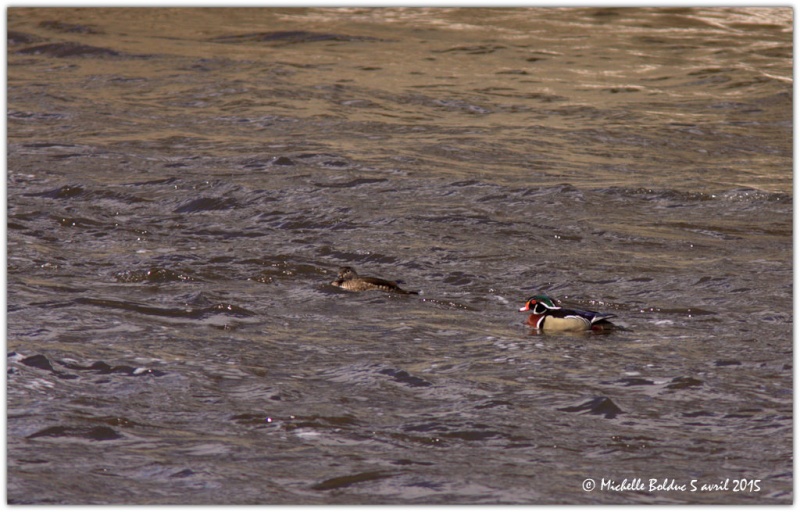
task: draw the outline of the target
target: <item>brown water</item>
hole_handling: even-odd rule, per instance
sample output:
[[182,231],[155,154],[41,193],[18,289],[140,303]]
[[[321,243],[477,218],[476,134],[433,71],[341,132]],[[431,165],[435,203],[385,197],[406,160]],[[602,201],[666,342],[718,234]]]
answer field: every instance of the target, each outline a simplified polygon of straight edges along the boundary
[[[8,9],[7,462],[9,503],[173,504],[792,503],[792,213],[792,9],[12,9]],[[535,292],[547,292],[571,306],[615,313],[622,330],[608,335],[541,335],[525,327],[518,309]],[[328,285],[342,264],[424,291],[421,296],[346,293]]]

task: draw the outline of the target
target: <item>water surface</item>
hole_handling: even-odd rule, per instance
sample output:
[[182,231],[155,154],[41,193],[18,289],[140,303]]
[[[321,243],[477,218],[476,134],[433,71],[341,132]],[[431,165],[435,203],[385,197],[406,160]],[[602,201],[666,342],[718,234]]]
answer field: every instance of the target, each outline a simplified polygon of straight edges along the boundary
[[[7,462],[9,503],[178,504],[792,503],[792,55],[792,9],[13,9],[8,10]],[[609,335],[543,335],[524,326],[523,300],[537,292],[549,293],[569,306],[615,313],[622,329]],[[420,296],[344,292],[328,285],[342,264],[423,291]],[[612,490],[602,480],[704,485],[727,483],[727,490]],[[735,493],[733,480],[760,483]],[[581,488],[590,477],[598,488]]]

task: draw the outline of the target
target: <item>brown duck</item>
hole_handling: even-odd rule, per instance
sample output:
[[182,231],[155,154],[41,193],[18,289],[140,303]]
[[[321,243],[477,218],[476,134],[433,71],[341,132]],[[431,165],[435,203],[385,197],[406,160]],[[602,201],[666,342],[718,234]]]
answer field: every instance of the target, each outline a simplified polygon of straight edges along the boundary
[[352,267],[346,266],[340,268],[337,279],[330,283],[332,285],[350,291],[356,292],[374,290],[378,290],[403,294],[419,294],[419,291],[407,291],[400,288],[396,282],[373,277],[360,277]]

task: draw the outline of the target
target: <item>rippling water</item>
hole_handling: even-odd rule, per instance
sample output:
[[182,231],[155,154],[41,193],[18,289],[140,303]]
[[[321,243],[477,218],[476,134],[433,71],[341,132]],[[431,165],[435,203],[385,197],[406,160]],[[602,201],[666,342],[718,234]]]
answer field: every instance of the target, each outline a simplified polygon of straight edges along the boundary
[[[792,9],[10,9],[8,13],[7,435],[9,503],[364,504],[467,503],[792,503],[792,129]],[[571,306],[614,313],[622,330],[602,335],[542,335],[525,327],[518,309],[535,292],[547,292]],[[421,296],[342,292],[329,284],[342,264],[422,290]],[[647,488],[612,490],[637,479]]]

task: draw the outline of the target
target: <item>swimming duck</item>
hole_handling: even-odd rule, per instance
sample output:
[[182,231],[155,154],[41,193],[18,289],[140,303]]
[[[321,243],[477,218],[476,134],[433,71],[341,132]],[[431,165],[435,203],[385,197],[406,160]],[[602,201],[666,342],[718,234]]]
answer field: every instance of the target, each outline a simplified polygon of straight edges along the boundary
[[526,300],[525,306],[518,310],[522,312],[531,311],[530,315],[526,322],[529,325],[541,330],[556,331],[584,331],[588,330],[599,331],[606,330],[613,328],[613,324],[607,320],[617,315],[600,313],[592,311],[578,310],[562,308],[546,295],[536,295]]
[[419,291],[407,291],[400,288],[396,282],[373,277],[359,277],[356,271],[351,266],[340,267],[337,279],[330,284],[349,291],[357,291],[379,290],[404,294],[419,294]]

